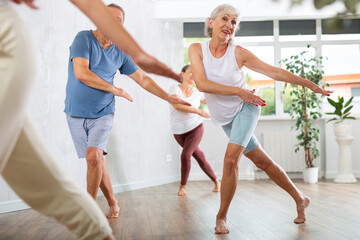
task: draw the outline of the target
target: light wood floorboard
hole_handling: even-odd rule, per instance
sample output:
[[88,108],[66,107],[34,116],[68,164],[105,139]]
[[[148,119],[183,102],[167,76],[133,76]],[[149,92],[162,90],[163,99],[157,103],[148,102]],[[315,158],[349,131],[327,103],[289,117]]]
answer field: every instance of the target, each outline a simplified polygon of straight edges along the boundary
[[[134,240],[254,240],[360,240],[360,183],[350,184],[337,184],[330,181],[321,181],[317,184],[305,184],[300,180],[294,181],[299,189],[311,197],[311,203],[307,211],[307,224],[295,225],[292,220],[296,217],[295,204],[289,195],[270,180],[257,180],[253,181],[240,181],[228,215],[228,223],[231,234],[223,235],[214,234],[215,217],[219,207],[219,193],[211,192],[214,183],[207,181],[194,181],[188,183],[188,195],[184,197],[177,197],[178,183],[174,183],[116,194],[116,197],[121,208],[119,218],[109,220],[111,226],[117,239]],[[57,223],[54,219],[45,217],[32,210],[24,210],[0,215],[0,240],[35,240],[46,239],[69,240],[77,238],[63,226]],[[106,201],[104,197],[99,197],[97,201],[104,213],[108,210]]]

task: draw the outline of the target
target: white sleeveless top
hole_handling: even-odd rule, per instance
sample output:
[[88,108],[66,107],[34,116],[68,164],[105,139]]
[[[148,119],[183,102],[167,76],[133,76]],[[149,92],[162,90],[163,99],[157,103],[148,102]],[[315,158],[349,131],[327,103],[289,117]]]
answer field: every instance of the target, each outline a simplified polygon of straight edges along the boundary
[[[170,107],[170,113],[171,129],[174,134],[181,134],[186,133],[192,130],[198,126],[203,122],[202,117],[197,114],[193,113],[187,113],[176,110],[171,104]],[[184,96],[179,86],[180,85],[172,85],[169,90],[169,95],[178,95],[180,99],[184,100],[190,103],[193,108],[199,108],[201,101],[205,99],[203,93],[199,92],[194,86],[192,95],[188,97]]]
[[[220,58],[215,58],[211,53],[209,47],[209,42],[201,43],[203,58],[203,64],[205,69],[206,77],[209,80],[224,85],[237,87],[250,90],[251,89],[245,82],[245,73],[238,67],[235,56],[235,51],[236,45],[230,43],[225,54]],[[244,101],[239,96],[233,95],[221,95],[205,93],[205,96],[213,123],[217,125],[225,125],[229,123],[233,120],[237,113],[241,111]]]

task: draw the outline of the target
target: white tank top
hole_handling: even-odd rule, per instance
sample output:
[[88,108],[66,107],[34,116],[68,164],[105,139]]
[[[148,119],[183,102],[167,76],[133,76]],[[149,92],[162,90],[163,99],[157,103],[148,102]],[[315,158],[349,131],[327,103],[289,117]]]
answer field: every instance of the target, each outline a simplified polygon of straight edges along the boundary
[[[171,104],[170,107],[170,113],[171,127],[173,134],[181,134],[186,133],[192,130],[198,126],[203,122],[202,118],[198,114],[192,113],[187,113],[176,110]],[[190,103],[193,108],[199,108],[201,101],[205,99],[203,93],[199,92],[196,88],[193,88],[193,92],[191,96],[188,97],[184,96],[179,86],[180,85],[172,85],[169,90],[169,95],[178,95],[180,99],[184,100]]]
[[[251,89],[245,82],[245,73],[238,67],[235,56],[235,51],[236,45],[230,43],[225,54],[220,58],[215,58],[211,53],[209,47],[209,41],[201,44],[203,57],[203,64],[205,69],[206,77],[209,80],[224,85],[237,87],[250,90]],[[233,120],[237,113],[241,111],[244,101],[239,96],[233,95],[221,95],[204,93],[207,102],[212,121],[217,125],[225,125],[229,123]]]

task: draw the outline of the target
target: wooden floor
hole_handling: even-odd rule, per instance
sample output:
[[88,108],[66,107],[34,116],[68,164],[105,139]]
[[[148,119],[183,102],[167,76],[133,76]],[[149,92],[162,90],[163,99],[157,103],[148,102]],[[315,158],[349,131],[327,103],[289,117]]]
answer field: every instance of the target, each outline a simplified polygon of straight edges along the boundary
[[[244,239],[275,240],[309,239],[324,240],[360,240],[360,183],[352,184],[336,184],[331,181],[322,181],[314,185],[305,184],[300,181],[295,182],[299,189],[311,197],[311,203],[307,211],[307,224],[296,225],[292,222],[296,215],[294,202],[286,193],[269,180],[258,180],[254,181],[240,181],[228,217],[230,234],[224,235],[214,235],[215,216],[219,207],[219,193],[211,193],[212,183],[208,181],[188,182],[188,197],[178,197],[176,193],[179,183],[175,183],[122,193],[116,195],[121,209],[121,213],[118,219],[109,221],[117,239],[172,240],[194,240],[229,239],[240,240]],[[32,210],[25,210],[0,215],[0,239],[13,240],[32,240],[51,239],[62,240],[76,239],[72,234],[54,220],[43,216]],[[99,197],[98,202],[103,211],[107,212],[107,205],[104,197]]]

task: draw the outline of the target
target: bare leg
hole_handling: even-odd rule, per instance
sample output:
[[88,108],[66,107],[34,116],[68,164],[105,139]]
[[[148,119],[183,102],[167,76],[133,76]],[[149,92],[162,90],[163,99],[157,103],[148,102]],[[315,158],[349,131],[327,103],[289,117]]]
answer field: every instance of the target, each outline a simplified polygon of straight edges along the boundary
[[64,225],[81,239],[103,239],[106,237],[112,236],[109,224],[99,207],[89,194],[75,183],[66,173],[50,153],[33,126],[27,117],[15,147],[2,173],[4,178],[17,194],[29,205],[44,215],[52,217]]
[[215,233],[219,234],[223,234],[230,233],[226,225],[226,218],[229,207],[234,195],[237,186],[238,176],[238,165],[240,157],[243,152],[245,148],[241,146],[235,144],[229,143],[226,151],[225,155],[222,180],[220,193],[221,197],[221,202],[219,211],[216,218],[216,222]]
[[306,222],[305,212],[305,208],[310,204],[310,197],[306,196],[298,189],[287,175],[285,171],[267,155],[260,145],[259,145],[248,153],[246,155],[257,167],[265,171],[268,176],[278,185],[291,195],[295,202],[297,206],[297,212],[298,216],[294,219],[294,223],[298,224]]
[[87,168],[87,190],[90,195],[96,200],[97,195],[103,174],[102,160],[103,156],[103,150],[100,149],[95,147],[88,147],[87,150],[86,154]]
[[183,196],[187,195],[186,189],[186,185],[183,185],[181,183],[179,189],[178,194],[179,196]]
[[110,209],[106,216],[109,218],[118,218],[120,209],[118,205],[118,203],[114,195],[112,186],[109,174],[106,165],[106,160],[104,156],[103,155],[102,166],[102,177],[100,185],[100,187],[104,195],[107,200]]
[[220,182],[217,178],[215,181],[213,181],[215,185],[213,190],[211,191],[216,192],[220,192],[221,183]]

